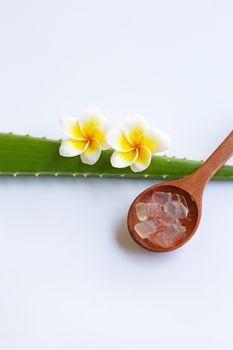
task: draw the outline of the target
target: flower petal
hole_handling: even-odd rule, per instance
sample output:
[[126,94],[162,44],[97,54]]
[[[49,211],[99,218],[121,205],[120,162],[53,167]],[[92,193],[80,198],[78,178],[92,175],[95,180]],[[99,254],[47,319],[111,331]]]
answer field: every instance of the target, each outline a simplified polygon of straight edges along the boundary
[[65,140],[63,140],[59,149],[59,153],[61,156],[68,157],[73,157],[81,154],[88,146],[88,144],[89,142],[81,140],[67,139]]
[[112,166],[118,168],[122,168],[126,167],[130,165],[134,162],[138,155],[138,152],[136,148],[130,151],[126,152],[124,152],[114,151],[111,157],[111,162]]
[[97,140],[93,139],[89,142],[89,143],[87,148],[85,150],[81,155],[80,157],[82,162],[85,164],[91,165],[95,164],[98,160],[101,154],[101,148],[100,144]]
[[142,115],[135,113],[127,117],[126,121],[125,130],[126,135],[129,141],[135,145],[139,145],[138,144],[144,132],[149,126],[147,120]]
[[60,119],[60,123],[62,128],[64,132],[67,137],[75,139],[83,140],[85,139],[85,135],[82,132],[80,126],[79,121],[74,118],[70,117],[63,117]]
[[126,152],[130,151],[134,149],[134,147],[128,140],[125,134],[122,130],[115,128],[110,130],[109,130],[106,135],[106,138],[109,145],[114,149],[121,152]]
[[151,151],[153,153],[160,152],[167,149],[169,146],[170,142],[170,138],[168,134],[159,129],[148,129],[147,131],[146,129],[140,141],[140,145],[148,147]]
[[90,107],[92,108],[88,108],[83,111],[80,116],[80,125],[81,129],[85,135],[91,137],[92,135],[93,130],[98,127],[105,122],[105,120],[104,116],[98,107]]
[[92,133],[92,138],[93,138],[99,141],[100,145],[102,150],[106,150],[110,148],[110,147],[108,143],[106,138],[106,134],[109,129],[109,126],[106,124],[102,124],[101,126],[94,129]]
[[150,149],[147,147],[146,147],[140,146],[142,147],[138,147],[138,155],[135,161],[130,166],[132,171],[135,172],[140,172],[146,169],[150,164],[152,156]]

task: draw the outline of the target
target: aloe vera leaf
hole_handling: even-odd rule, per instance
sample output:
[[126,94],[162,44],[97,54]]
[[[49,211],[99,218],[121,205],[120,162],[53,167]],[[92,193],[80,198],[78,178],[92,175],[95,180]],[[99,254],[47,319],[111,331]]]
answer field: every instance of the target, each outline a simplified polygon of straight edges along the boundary
[[[140,178],[177,178],[186,176],[190,174],[200,166],[202,162],[191,160],[165,156],[153,156],[150,166],[145,171],[138,173],[132,172],[130,168],[121,169],[112,167],[110,161],[112,150],[103,151],[99,160],[95,165],[87,165],[82,163],[79,156],[70,158],[66,158],[59,155],[60,140],[51,140],[44,138],[36,138],[28,135],[24,136],[11,134],[0,133],[0,175],[11,175],[15,176],[22,175],[30,175],[39,176],[46,175],[63,176],[67,175],[74,176],[88,176],[111,177]],[[233,166],[223,166],[216,174],[213,179],[218,180],[233,180]]]

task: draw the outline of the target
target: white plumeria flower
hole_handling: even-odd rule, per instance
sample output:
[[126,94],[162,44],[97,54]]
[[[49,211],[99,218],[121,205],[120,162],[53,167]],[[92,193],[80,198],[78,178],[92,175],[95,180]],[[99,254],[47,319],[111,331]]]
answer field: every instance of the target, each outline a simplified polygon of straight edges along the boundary
[[150,129],[147,120],[139,114],[134,113],[130,115],[126,120],[125,128],[123,130],[115,128],[108,131],[106,135],[106,138],[110,146],[115,150],[111,157],[111,163],[113,167],[119,168],[130,167],[133,172],[139,172],[145,170],[150,165],[152,154],[166,150],[170,143],[170,139],[167,134],[159,129]]
[[108,126],[104,117],[102,113],[98,107],[88,108],[83,111],[78,119],[73,118],[69,117],[63,117],[61,120],[61,125],[67,138],[62,141],[59,151],[60,155],[66,157],[72,157],[80,155],[81,161],[86,164],[92,165],[97,162],[101,154],[101,150],[105,150],[109,148],[106,139],[106,133],[108,129]]

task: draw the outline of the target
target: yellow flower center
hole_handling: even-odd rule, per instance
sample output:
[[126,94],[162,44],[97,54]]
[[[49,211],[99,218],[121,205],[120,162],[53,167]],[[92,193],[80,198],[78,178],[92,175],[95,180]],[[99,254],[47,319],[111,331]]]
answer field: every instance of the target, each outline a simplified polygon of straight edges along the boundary
[[87,135],[85,139],[87,142],[88,142],[92,140],[92,136],[88,135]]
[[141,142],[133,142],[134,148],[135,149],[137,149],[142,146],[140,143]]

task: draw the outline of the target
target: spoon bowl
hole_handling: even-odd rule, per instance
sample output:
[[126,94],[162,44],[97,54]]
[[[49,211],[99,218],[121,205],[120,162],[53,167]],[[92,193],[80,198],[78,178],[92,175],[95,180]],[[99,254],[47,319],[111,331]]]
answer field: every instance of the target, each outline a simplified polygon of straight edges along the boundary
[[[153,186],[147,189],[137,196],[133,203],[131,205],[128,214],[128,229],[131,236],[140,246],[148,250],[162,252],[173,250],[178,248],[187,242],[192,236],[195,232],[199,224],[201,216],[201,202],[197,203],[195,199],[192,195],[182,188],[176,183],[179,181],[170,181],[165,183],[164,183]],[[189,219],[183,223],[186,229],[186,231],[182,239],[176,242],[169,247],[165,248],[158,245],[153,244],[148,238],[142,239],[138,234],[135,229],[135,225],[140,222],[137,216],[136,209],[136,205],[141,202],[145,203],[149,202],[152,195],[155,191],[158,192],[166,192],[174,194],[178,194],[184,197],[186,203],[189,210]]]
[[[176,249],[183,245],[193,236],[197,229],[200,222],[202,211],[202,197],[205,186],[210,179],[217,171],[233,154],[233,130],[216,150],[194,173],[182,179],[160,183],[145,190],[135,198],[129,209],[127,221],[128,225],[128,229],[131,236],[140,246],[148,250],[156,252],[164,252]],[[164,246],[154,243],[147,237],[143,238],[137,233],[135,226],[140,222],[136,210],[136,205],[139,203],[149,203],[154,192],[163,192],[171,193],[171,195],[180,195],[184,201],[189,213],[187,219],[181,220],[179,221],[185,228],[184,234],[177,240],[175,240],[168,245]]]

